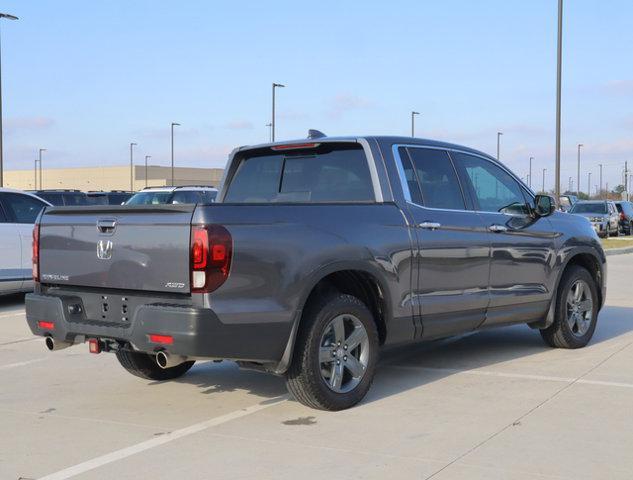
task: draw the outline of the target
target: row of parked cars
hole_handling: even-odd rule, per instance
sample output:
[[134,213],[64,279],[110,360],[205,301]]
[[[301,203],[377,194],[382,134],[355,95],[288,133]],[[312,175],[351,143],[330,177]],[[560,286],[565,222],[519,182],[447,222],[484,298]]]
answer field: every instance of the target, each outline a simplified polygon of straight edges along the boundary
[[99,191],[85,192],[70,189],[27,191],[0,188],[0,295],[25,291],[32,291],[33,287],[32,277],[31,250],[33,225],[41,210],[46,206],[72,206],[111,205],[198,204],[206,204],[214,202],[218,192],[216,188],[205,186],[179,186],[175,187],[149,187],[138,192],[114,191]]
[[[595,200],[588,201],[575,201],[569,202],[569,207],[565,209],[568,213],[586,217],[591,223],[594,229],[599,236],[603,238],[607,238],[612,236],[627,235],[633,234],[633,202],[627,201]],[[562,201],[560,205],[565,205]]]

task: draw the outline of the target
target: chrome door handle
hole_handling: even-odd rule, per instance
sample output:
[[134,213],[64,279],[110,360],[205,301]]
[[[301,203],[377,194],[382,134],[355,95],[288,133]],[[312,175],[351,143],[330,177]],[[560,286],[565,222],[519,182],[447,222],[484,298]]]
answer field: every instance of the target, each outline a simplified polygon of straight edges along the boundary
[[508,227],[504,226],[505,225],[494,224],[492,225],[491,225],[487,228],[492,232],[499,233],[508,231]]
[[433,230],[439,229],[441,226],[441,224],[436,222],[423,222],[418,225],[419,228]]

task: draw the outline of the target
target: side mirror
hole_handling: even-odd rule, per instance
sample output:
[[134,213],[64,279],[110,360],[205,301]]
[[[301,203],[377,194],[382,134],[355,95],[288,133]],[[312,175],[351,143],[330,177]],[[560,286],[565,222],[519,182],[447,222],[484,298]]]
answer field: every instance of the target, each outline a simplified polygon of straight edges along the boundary
[[551,215],[556,209],[556,204],[555,200],[552,196],[546,195],[536,195],[535,200],[535,214],[540,217],[545,217]]

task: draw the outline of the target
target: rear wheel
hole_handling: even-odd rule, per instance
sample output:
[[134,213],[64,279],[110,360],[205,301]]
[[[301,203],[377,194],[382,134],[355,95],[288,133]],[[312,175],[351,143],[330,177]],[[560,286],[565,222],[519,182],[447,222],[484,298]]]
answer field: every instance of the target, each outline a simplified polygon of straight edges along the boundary
[[298,401],[312,408],[335,411],[351,407],[363,399],[370,387],[374,376],[378,353],[379,344],[377,328],[372,315],[367,306],[354,296],[342,294],[334,294],[317,301],[306,310],[295,347],[294,357],[286,376],[286,381],[288,389]]
[[603,238],[609,238],[611,235],[610,231],[610,227],[608,223],[607,223],[604,234]]
[[596,327],[599,303],[596,283],[588,271],[584,268],[574,265],[566,269],[560,284],[556,300],[555,319],[553,324],[546,329],[541,330],[541,334],[545,342],[552,347],[573,349],[584,347],[591,339]]
[[154,355],[141,352],[137,352],[126,350],[120,350],[116,352],[116,357],[125,370],[138,377],[151,380],[163,381],[177,378],[185,374],[193,365],[195,361],[188,361],[173,367],[163,369],[157,365]]
[[611,236],[613,236],[618,237],[619,235],[619,226],[615,228],[615,230],[611,232]]

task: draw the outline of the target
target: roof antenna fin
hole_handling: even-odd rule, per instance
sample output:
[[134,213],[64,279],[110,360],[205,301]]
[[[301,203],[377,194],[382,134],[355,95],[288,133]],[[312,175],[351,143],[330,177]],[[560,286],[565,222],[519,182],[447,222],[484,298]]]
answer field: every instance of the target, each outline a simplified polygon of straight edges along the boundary
[[316,139],[326,137],[326,135],[322,132],[318,130],[314,129],[309,129],[308,134],[308,139]]

